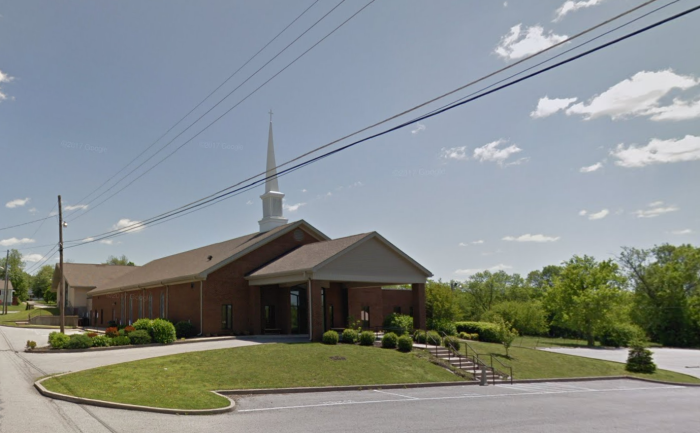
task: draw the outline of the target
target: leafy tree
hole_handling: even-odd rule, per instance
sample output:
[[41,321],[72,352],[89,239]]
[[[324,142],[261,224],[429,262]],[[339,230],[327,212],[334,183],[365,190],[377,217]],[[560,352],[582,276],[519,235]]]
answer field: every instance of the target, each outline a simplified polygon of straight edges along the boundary
[[530,290],[530,295],[531,299],[542,299],[547,291],[554,286],[555,278],[560,275],[562,268],[556,265],[549,265],[544,267],[541,271],[539,270],[533,271],[529,273],[526,280],[526,284]]
[[121,257],[117,257],[112,255],[111,254],[103,264],[112,265],[132,266],[136,266],[133,262],[128,259],[126,255],[122,255]]
[[50,265],[43,265],[37,273],[37,274],[32,277],[31,281],[31,285],[32,295],[37,298],[42,298],[46,290],[51,288],[54,270],[54,267]]
[[17,296],[20,301],[26,301],[28,298],[28,292],[31,276],[24,271],[25,264],[22,258],[22,254],[16,249],[10,250],[9,259],[5,257],[0,258],[0,281],[4,283],[5,273],[9,268],[9,281],[11,281],[14,289],[14,295]]
[[45,302],[49,303],[53,303],[57,302],[57,294],[56,292],[52,292],[50,288],[49,288],[47,289],[46,289],[42,296]]
[[545,301],[548,308],[553,313],[554,323],[571,330],[579,332],[585,337],[589,346],[594,346],[596,337],[606,327],[615,322],[624,298],[623,287],[626,281],[625,277],[620,274],[618,265],[611,260],[598,262],[591,256],[575,256],[564,264],[560,274],[554,278],[554,283],[545,296]]
[[514,328],[521,334],[526,335],[541,335],[546,333],[549,328],[547,320],[547,313],[542,306],[540,301],[535,300],[533,301],[504,301],[494,305],[491,309],[482,315],[482,320],[487,322],[498,323],[500,317],[511,323]]
[[459,316],[459,310],[456,298],[449,283],[442,282],[442,280],[428,280],[426,286],[426,315],[428,320],[444,320],[453,321]]
[[685,347],[700,344],[700,249],[689,245],[674,246],[666,244],[649,249],[624,248],[619,259],[631,282],[634,292],[631,314],[633,320],[647,332],[653,340],[666,345]]
[[515,339],[518,335],[518,331],[512,327],[511,322],[506,321],[503,317],[499,317],[497,324],[498,329],[497,330],[498,337],[504,347],[506,351],[506,357],[510,358],[509,349]]
[[526,301],[529,297],[522,278],[517,274],[509,274],[503,271],[493,273],[489,271],[483,271],[475,274],[468,279],[462,286],[461,290],[464,297],[463,307],[466,311],[465,318],[471,320],[481,320],[483,315],[488,311],[496,304],[505,300],[522,301]]

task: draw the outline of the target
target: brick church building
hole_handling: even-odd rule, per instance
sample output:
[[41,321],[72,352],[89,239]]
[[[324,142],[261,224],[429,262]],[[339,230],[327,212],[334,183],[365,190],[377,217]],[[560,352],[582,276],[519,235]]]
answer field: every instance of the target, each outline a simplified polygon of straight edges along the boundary
[[[96,284],[87,294],[86,304],[93,326],[106,326],[111,319],[126,325],[140,318],[165,318],[175,321],[191,321],[202,335],[256,335],[268,333],[308,335],[310,340],[318,341],[326,330],[346,328],[349,321],[360,321],[365,329],[381,326],[385,317],[394,312],[413,315],[415,328],[426,328],[425,298],[425,282],[433,274],[376,232],[331,239],[304,220],[289,223],[283,216],[283,195],[278,188],[272,129],[270,121],[267,155],[267,178],[262,199],[263,213],[258,232],[158,259]],[[410,284],[411,290],[383,287]]]

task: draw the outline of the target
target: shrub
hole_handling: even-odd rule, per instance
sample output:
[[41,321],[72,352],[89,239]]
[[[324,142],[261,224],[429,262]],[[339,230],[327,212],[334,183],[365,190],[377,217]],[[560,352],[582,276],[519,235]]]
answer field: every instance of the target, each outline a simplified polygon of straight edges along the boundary
[[341,335],[341,342],[349,344],[353,344],[357,342],[359,338],[357,331],[353,329],[344,329]]
[[51,332],[49,335],[49,343],[53,349],[61,349],[65,347],[70,340],[70,336],[66,335],[59,332]]
[[106,330],[105,335],[108,337],[115,337],[119,336],[119,331],[117,327],[108,327]]
[[511,324],[520,334],[527,335],[545,335],[549,329],[547,318],[547,313],[540,302],[536,301],[504,301],[494,305],[482,315],[481,320],[487,322],[498,323],[499,317],[501,317]]
[[464,332],[460,332],[459,334],[459,338],[467,340],[470,340],[477,341],[479,336],[478,334],[472,334]]
[[124,330],[127,335],[132,332],[136,330],[133,326],[126,326],[124,329]]
[[108,327],[114,327],[116,328],[118,324],[116,321],[112,320],[108,321]]
[[187,321],[180,321],[175,325],[176,337],[179,338],[191,338],[197,335],[197,331],[194,325]]
[[515,339],[518,335],[518,331],[512,327],[511,323],[507,321],[501,317],[497,325],[498,329],[498,338],[504,346],[506,353],[506,357],[509,357],[509,349]]
[[150,333],[154,342],[162,344],[169,344],[175,341],[176,337],[176,327],[169,321],[162,319],[155,319],[151,321],[151,329]]
[[461,344],[459,340],[455,337],[451,336],[448,336],[444,338],[443,343],[444,347],[454,349],[455,351],[459,351]]
[[637,345],[630,349],[626,366],[627,371],[638,373],[652,373],[656,371],[656,366],[653,360],[651,351],[641,345]]
[[644,341],[646,338],[644,331],[639,327],[633,324],[622,323],[620,324],[613,324],[605,329],[600,336],[600,341],[603,346],[616,347],[626,347],[631,345],[631,343],[639,341]]
[[407,335],[405,335],[398,338],[398,347],[399,351],[404,352],[409,352],[411,351],[413,346],[413,342],[411,338]]
[[442,340],[442,339],[439,334],[435,331],[428,331],[426,334],[426,344],[431,345],[439,346],[441,344]]
[[409,315],[405,315],[394,313],[392,313],[384,319],[383,328],[390,331],[400,335],[408,334],[413,332],[413,317]]
[[90,338],[93,338],[98,335],[96,332],[90,332],[88,334],[87,332],[87,336]]
[[376,339],[376,335],[374,332],[370,331],[364,331],[359,335],[359,339],[360,345],[365,346],[372,346],[374,343]]
[[70,336],[69,340],[65,346],[65,348],[70,349],[84,349],[89,348],[93,346],[93,340],[86,335],[82,334],[74,334]]
[[118,336],[111,339],[111,346],[119,346],[128,345],[130,344],[130,340],[128,336]]
[[149,344],[151,343],[151,337],[147,330],[137,330],[129,333],[129,338],[134,345]]
[[142,330],[147,332],[150,334],[151,330],[152,320],[145,318],[141,318],[143,319],[139,319],[134,322],[133,327],[136,330]]
[[420,344],[425,344],[426,340],[426,331],[422,330],[416,330],[413,336],[414,341]]
[[428,329],[437,331],[440,335],[444,334],[446,335],[453,336],[457,334],[457,330],[454,323],[450,320],[446,319],[432,319],[428,321]]
[[501,343],[501,342],[498,336],[498,327],[496,324],[487,322],[456,322],[455,325],[458,332],[474,333],[478,334],[479,341],[497,343]]
[[398,343],[398,337],[395,333],[391,332],[385,334],[384,335],[382,339],[381,344],[383,348],[396,348]]
[[92,338],[94,347],[106,347],[110,346],[111,340],[110,338],[104,335],[98,335]]
[[338,334],[336,331],[330,330],[323,334],[323,343],[329,345],[334,345],[338,344],[339,338]]
[[26,346],[29,350],[36,348],[36,342],[31,340],[28,340]]

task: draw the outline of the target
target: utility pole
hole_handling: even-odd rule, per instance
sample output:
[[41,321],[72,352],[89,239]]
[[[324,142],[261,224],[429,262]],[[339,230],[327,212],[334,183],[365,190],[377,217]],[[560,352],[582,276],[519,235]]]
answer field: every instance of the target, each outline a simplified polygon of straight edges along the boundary
[[9,250],[7,250],[7,254],[6,259],[4,270],[4,281],[3,304],[3,314],[7,316],[7,305],[8,291],[9,285],[8,287],[9,264]]
[[59,226],[59,273],[60,277],[59,284],[59,294],[58,299],[60,303],[59,310],[60,308],[60,332],[65,334],[65,289],[64,285],[63,262],[63,227],[64,225],[62,217],[62,205],[61,196],[58,194],[58,204]]

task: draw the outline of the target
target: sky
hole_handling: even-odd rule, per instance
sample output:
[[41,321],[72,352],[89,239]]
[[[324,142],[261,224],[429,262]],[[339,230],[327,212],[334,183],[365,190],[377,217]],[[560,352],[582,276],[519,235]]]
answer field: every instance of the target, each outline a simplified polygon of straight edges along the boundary
[[[68,225],[63,232],[67,247],[178,207],[264,171],[270,109],[278,164],[453,90],[644,3],[640,0],[456,1],[376,0],[308,52],[311,47],[367,4],[369,0],[254,1],[0,2],[0,229],[55,214],[57,197],[61,195]],[[447,112],[358,145],[278,179],[285,195],[285,216],[291,221],[304,219],[332,238],[375,230],[434,273],[436,278],[463,280],[484,269],[523,273],[588,253],[600,260],[614,258],[624,246],[647,248],[664,242],[700,244],[700,63],[696,43],[700,38],[700,11],[616,45]],[[257,231],[262,212],[261,186],[200,211],[100,242],[65,248],[66,261],[93,263],[124,254],[136,264]],[[0,231],[0,249],[20,248],[30,272],[57,261],[49,245],[58,243],[57,219]],[[586,46],[591,47],[694,6],[698,1],[656,1],[607,26],[508,70],[513,74],[663,5],[672,4]],[[508,76],[502,73],[399,119],[409,120]],[[308,11],[176,127],[167,131],[309,6]],[[100,198],[91,200],[169,142],[167,147]],[[107,201],[98,204],[178,147],[177,152]],[[144,151],[141,157],[100,189],[92,192]],[[277,54],[328,12],[327,16],[279,55]],[[233,90],[227,98],[185,131],[188,126]],[[356,138],[382,130],[376,127]]]

